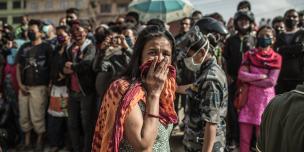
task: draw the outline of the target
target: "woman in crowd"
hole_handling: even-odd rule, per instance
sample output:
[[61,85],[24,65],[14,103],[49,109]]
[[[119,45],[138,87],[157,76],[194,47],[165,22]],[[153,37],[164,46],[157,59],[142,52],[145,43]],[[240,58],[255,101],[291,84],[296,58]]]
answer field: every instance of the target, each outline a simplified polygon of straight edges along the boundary
[[172,65],[172,55],[174,48],[174,39],[170,33],[161,27],[155,26],[149,26],[141,32],[134,46],[134,54],[128,69],[125,75],[111,84],[104,97],[96,125],[92,148],[92,152],[115,151],[159,151],[170,152],[169,139],[173,124],[177,122],[177,116],[174,110],[173,104],[176,86],[175,79],[175,69]]
[[63,55],[66,50],[70,45],[70,35],[66,26],[58,26],[56,29],[57,39],[58,45],[56,46],[52,56],[53,63],[51,66],[51,71],[50,100],[48,110],[48,131],[47,129],[48,140],[51,147],[51,152],[57,151],[64,146],[65,137],[67,129],[67,119],[68,113],[67,109],[68,99],[68,90],[66,84],[66,76],[62,72],[62,67],[64,64],[64,60]]
[[257,47],[245,53],[238,75],[238,79],[248,84],[248,97],[247,101],[243,107],[241,107],[239,115],[240,131],[240,152],[249,152],[252,136],[252,131],[255,127],[257,136],[259,133],[259,125],[260,127],[262,113],[269,102],[275,95],[274,87],[276,84],[280,70],[282,61],[281,56],[275,52],[271,47],[275,40],[275,31],[269,26],[262,26],[257,33]]

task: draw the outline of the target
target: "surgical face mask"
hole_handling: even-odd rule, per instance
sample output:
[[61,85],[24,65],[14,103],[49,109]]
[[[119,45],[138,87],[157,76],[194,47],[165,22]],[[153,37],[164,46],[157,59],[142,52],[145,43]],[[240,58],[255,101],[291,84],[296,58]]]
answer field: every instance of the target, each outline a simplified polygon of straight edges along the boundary
[[65,37],[61,35],[58,35],[57,37],[57,41],[61,44],[63,44],[65,41]]
[[186,57],[188,58],[184,58],[184,62],[186,67],[190,70],[194,72],[196,72],[200,70],[201,64],[195,64],[193,58],[194,57]]
[[257,43],[259,47],[266,48],[272,44],[272,38],[260,37],[262,38],[258,38]]
[[[205,59],[208,53],[210,48],[209,43],[209,41],[206,41],[202,47],[195,53],[190,57],[184,58],[184,62],[186,67],[190,70],[194,72],[196,72],[200,70],[201,66]],[[205,47],[206,45],[207,47],[207,51],[206,51],[204,56],[201,62],[199,63],[195,63],[193,57],[198,54],[200,50]]]
[[44,28],[42,29],[45,34],[47,35],[49,31],[49,26],[47,25],[42,27]]

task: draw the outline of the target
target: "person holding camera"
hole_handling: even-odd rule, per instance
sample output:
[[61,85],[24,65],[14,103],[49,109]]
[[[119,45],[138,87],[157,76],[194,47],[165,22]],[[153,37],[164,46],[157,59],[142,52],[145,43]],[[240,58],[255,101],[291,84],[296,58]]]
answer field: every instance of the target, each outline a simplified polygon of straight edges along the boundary
[[28,36],[31,41],[22,45],[17,54],[17,59],[16,57],[17,65],[17,79],[19,86],[19,98],[20,122],[21,128],[25,135],[24,145],[21,150],[25,151],[31,149],[30,145],[31,133],[32,128],[37,133],[36,150],[40,151],[43,149],[42,140],[43,134],[46,130],[45,123],[45,115],[47,104],[48,93],[49,77],[49,69],[51,61],[51,55],[53,51],[50,45],[42,41],[42,25],[41,21],[37,20],[30,20],[29,27]]
[[94,60],[93,68],[96,73],[97,73],[96,82],[96,88],[98,96],[102,98],[111,81],[108,80],[112,80],[125,71],[130,61],[131,56],[132,54],[132,50],[127,41],[126,37],[122,34],[118,34],[113,32],[109,29],[102,27],[100,27],[97,31],[95,35],[96,38],[99,45],[98,46],[97,51],[98,50],[96,58]]

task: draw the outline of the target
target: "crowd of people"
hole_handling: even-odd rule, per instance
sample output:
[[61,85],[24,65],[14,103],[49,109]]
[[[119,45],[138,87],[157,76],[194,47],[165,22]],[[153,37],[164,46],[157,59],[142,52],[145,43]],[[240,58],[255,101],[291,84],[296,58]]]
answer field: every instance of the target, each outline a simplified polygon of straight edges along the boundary
[[[257,24],[249,2],[245,0],[239,3],[235,15],[226,23],[222,16],[217,12],[205,15],[199,11],[194,11],[191,16],[180,19],[180,31],[174,36],[170,31],[170,26],[161,20],[154,18],[143,24],[136,12],[129,12],[125,15],[118,16],[115,21],[94,27],[89,21],[80,19],[78,9],[74,8],[68,9],[57,25],[47,20],[30,19],[30,16],[23,16],[21,24],[14,28],[10,25],[4,23],[0,31],[0,150],[5,152],[14,149],[22,152],[33,151],[42,152],[47,145],[50,152],[56,152],[63,149],[74,152],[141,151],[170,152],[172,147],[169,141],[173,130],[183,132],[183,144],[185,152],[223,152],[238,149],[242,152],[257,151],[303,151],[303,131],[299,131],[303,125],[303,110],[292,103],[284,103],[292,98],[303,107],[300,100],[303,94],[304,70],[304,22],[303,11],[291,9],[269,21]],[[296,136],[292,136],[286,131],[278,136],[280,127],[286,129],[285,121]],[[296,146],[287,146],[281,143],[280,139],[285,142]],[[292,119],[284,116],[293,114],[286,110],[294,111]],[[273,119],[274,112],[280,115]],[[285,118],[284,124],[279,120]]]

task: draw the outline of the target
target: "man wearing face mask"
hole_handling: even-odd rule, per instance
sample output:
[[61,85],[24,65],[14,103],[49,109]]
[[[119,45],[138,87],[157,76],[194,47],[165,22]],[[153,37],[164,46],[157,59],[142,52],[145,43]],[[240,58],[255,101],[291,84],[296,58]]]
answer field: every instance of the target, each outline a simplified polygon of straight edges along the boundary
[[22,131],[25,133],[24,146],[21,147],[20,151],[26,151],[30,149],[31,130],[33,129],[37,133],[36,150],[41,152],[43,148],[42,144],[42,140],[43,134],[46,130],[45,123],[45,112],[47,105],[47,91],[49,83],[49,76],[51,60],[52,47],[48,44],[42,41],[42,25],[41,21],[37,20],[30,20],[29,23],[28,35],[30,42],[23,44],[20,48],[17,54],[16,61],[17,65],[17,69],[16,73],[19,86],[19,102],[20,118],[19,118]]
[[[196,28],[197,41],[190,43],[186,58],[183,60],[185,68],[193,75],[192,80],[187,80],[191,83],[188,85],[180,86],[177,90],[177,92],[186,94],[188,98],[186,102],[187,107],[184,120],[185,126],[183,142],[186,152],[211,151],[216,151],[223,152],[225,147],[225,134],[226,126],[225,119],[227,110],[228,94],[228,87],[226,77],[224,72],[219,65],[218,65],[214,56],[214,48],[216,47],[217,43],[214,38],[214,33],[228,33],[227,29],[219,22],[211,18],[206,17],[199,20],[189,32],[193,32]],[[185,36],[191,35],[186,33]],[[201,34],[205,32],[205,35]]]
[[67,77],[68,81],[67,86],[69,90],[68,121],[68,126],[70,133],[70,137],[72,144],[73,151],[76,152],[84,151],[87,152],[91,151],[91,146],[93,131],[95,125],[95,121],[97,116],[96,103],[95,78],[95,74],[92,68],[92,64],[96,53],[94,44],[87,38],[88,28],[88,23],[84,20],[75,21],[72,25],[71,32],[74,41],[69,48],[65,52],[64,57],[65,63],[63,68],[63,72]]
[[227,126],[227,136],[229,143],[227,143],[231,148],[235,148],[239,141],[239,132],[236,109],[234,108],[233,103],[235,93],[236,89],[236,82],[238,73],[244,53],[251,49],[255,46],[256,38],[251,34],[252,30],[252,26],[251,26],[254,22],[254,17],[250,11],[240,11],[235,14],[234,19],[234,26],[237,32],[237,33],[231,36],[227,39],[224,47],[223,56],[226,63],[226,67],[225,67],[227,75],[229,86],[229,94]]
[[276,93],[279,94],[295,89],[297,85],[304,81],[304,30],[298,27],[299,21],[299,16],[297,11],[293,9],[289,9],[284,15],[284,19],[285,27],[286,31],[277,36],[277,40],[274,46],[275,50],[281,55],[283,59],[282,66],[280,74],[276,88]]

